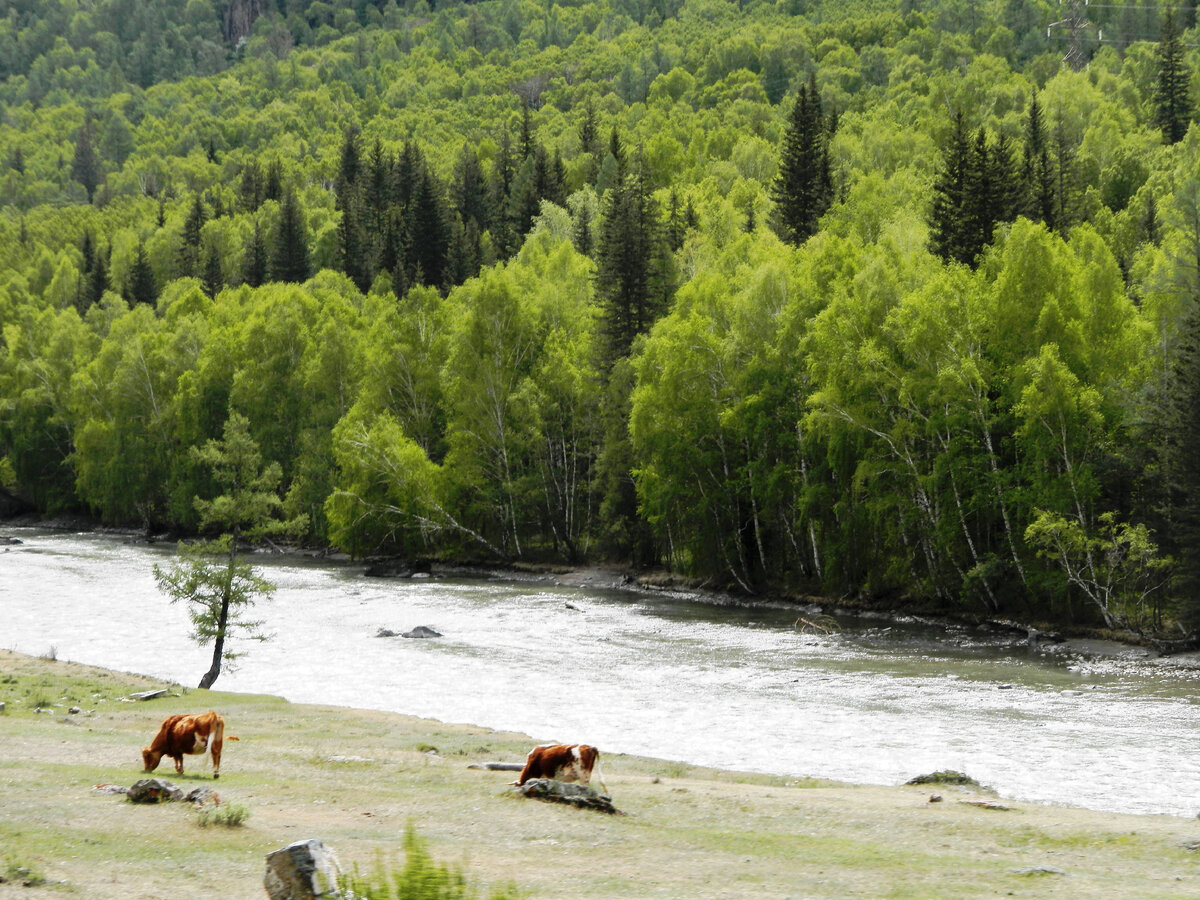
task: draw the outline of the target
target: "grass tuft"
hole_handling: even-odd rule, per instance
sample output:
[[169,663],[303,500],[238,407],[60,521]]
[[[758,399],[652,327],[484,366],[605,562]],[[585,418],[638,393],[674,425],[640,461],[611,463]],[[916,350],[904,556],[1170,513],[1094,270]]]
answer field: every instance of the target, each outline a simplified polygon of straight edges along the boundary
[[243,804],[228,802],[217,806],[201,808],[197,814],[197,822],[201,827],[218,826],[232,828],[242,826],[250,816],[250,810]]
[[[353,900],[475,900],[479,895],[460,871],[435,861],[411,824],[406,830],[404,840],[405,861],[402,867],[389,869],[378,859],[371,875],[364,877],[356,865],[351,874],[341,877],[338,884],[344,896]],[[487,900],[516,900],[520,896],[514,885],[490,891]]]

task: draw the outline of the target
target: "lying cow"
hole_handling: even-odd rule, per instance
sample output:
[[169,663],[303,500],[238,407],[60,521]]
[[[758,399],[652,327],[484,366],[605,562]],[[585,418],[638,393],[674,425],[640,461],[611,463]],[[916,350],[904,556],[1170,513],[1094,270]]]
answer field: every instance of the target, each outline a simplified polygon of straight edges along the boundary
[[588,785],[594,772],[605,794],[609,792],[599,768],[599,751],[594,747],[583,744],[556,744],[539,746],[531,750],[515,784],[522,785],[531,779],[546,778],[566,782],[575,782]]
[[[183,755],[207,754],[211,759],[214,780],[218,778],[224,737],[224,719],[211,710],[203,714],[173,715],[166,719],[151,744],[142,750],[145,772],[155,771],[163,756],[173,758],[177,774],[183,775]],[[230,740],[237,741],[238,737],[230,736]]]

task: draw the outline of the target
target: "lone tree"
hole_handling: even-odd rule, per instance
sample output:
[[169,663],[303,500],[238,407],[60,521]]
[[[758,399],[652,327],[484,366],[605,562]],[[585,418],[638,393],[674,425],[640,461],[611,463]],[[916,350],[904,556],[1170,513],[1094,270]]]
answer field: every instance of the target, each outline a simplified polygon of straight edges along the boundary
[[211,500],[194,499],[202,530],[220,530],[219,537],[179,548],[181,558],[166,568],[154,565],[156,584],[173,602],[186,601],[193,627],[192,638],[202,647],[213,644],[212,665],[198,685],[209,689],[221,673],[223,662],[232,666],[241,655],[227,647],[227,641],[235,632],[255,641],[267,640],[259,621],[249,619],[246,614],[259,597],[270,597],[276,586],[254,573],[252,566],[238,558],[239,538],[256,539],[275,534],[299,532],[307,523],[304,516],[284,522],[276,517],[283,506],[276,490],[282,475],[278,462],[263,466],[258,446],[249,433],[249,420],[233,411],[226,422],[222,441],[211,440],[202,448],[193,448],[193,458],[211,469],[213,479],[223,492]]

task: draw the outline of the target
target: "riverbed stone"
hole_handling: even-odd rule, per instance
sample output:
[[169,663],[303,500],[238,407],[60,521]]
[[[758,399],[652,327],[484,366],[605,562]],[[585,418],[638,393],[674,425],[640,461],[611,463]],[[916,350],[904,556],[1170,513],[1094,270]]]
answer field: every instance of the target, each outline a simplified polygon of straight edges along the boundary
[[442,637],[443,635],[435,630],[426,626],[418,626],[408,632],[404,632],[401,636],[407,638],[424,639]]
[[332,900],[339,897],[338,882],[341,870],[337,858],[332,849],[316,838],[296,841],[267,855],[264,886],[271,900]]

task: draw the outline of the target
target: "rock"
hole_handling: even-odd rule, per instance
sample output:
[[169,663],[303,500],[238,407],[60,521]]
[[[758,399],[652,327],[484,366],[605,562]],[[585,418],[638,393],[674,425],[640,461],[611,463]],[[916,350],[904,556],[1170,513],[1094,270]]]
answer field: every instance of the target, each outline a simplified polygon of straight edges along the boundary
[[385,638],[393,637],[397,635],[397,633],[386,628],[380,627],[376,633],[376,637]]
[[196,787],[187,793],[182,799],[197,806],[220,806],[220,799],[218,794],[209,788],[205,787]]
[[918,776],[905,783],[909,785],[940,784],[949,785],[978,786],[978,782],[963,773],[951,770],[940,770],[930,774]]
[[378,577],[411,578],[423,575],[427,576],[430,572],[430,563],[426,561],[410,561],[398,559],[379,559],[370,563],[364,573],[367,577]]
[[610,798],[595,791],[588,786],[575,783],[557,781],[550,779],[533,779],[514,788],[514,792],[524,797],[563,804],[615,814],[619,812],[613,805]]
[[167,780],[158,778],[149,778],[137,781],[126,791],[129,801],[137,803],[154,803],[166,801],[177,801],[184,798],[184,793]]
[[73,706],[68,709],[68,713],[72,715],[77,715],[82,712],[81,708],[77,706]]
[[410,638],[433,638],[442,637],[442,634],[431,628],[424,626],[419,626],[407,632],[402,633],[401,637]]
[[295,842],[267,855],[264,885],[271,900],[317,900],[322,897],[331,900],[340,896],[337,885],[340,874],[340,867],[333,851],[320,840],[309,839]]
[[1066,871],[1050,866],[1032,866],[1014,870],[1014,874],[1023,875],[1066,875]]
[[23,542],[16,538],[5,536],[0,536],[0,546],[13,546],[22,544]]

